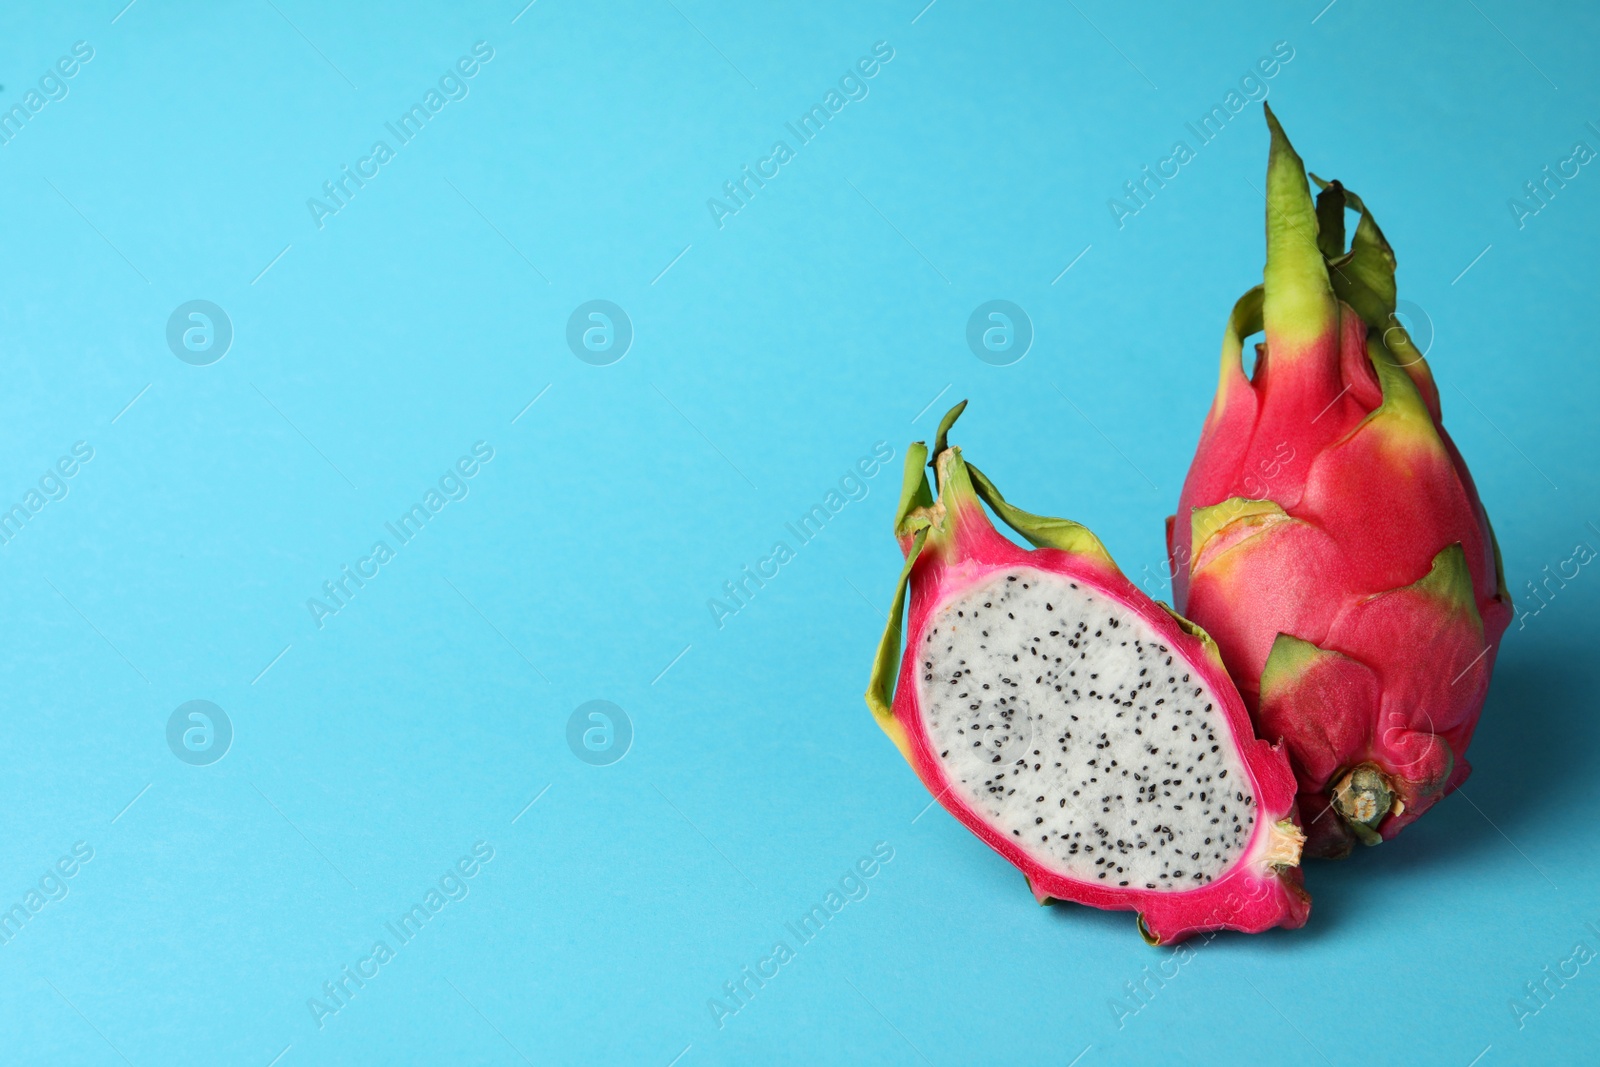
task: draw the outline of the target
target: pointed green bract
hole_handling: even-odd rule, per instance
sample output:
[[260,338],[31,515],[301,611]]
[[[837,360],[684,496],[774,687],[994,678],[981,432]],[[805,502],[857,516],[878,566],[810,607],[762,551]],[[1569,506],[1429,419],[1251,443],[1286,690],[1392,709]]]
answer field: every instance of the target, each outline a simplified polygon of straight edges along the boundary
[[1481,629],[1481,621],[1477,606],[1470,572],[1462,545],[1457,541],[1443,548],[1434,558],[1427,575],[1417,581],[1410,588],[1433,598],[1446,605],[1448,610],[1470,617]]
[[1331,260],[1343,256],[1345,236],[1344,213],[1346,206],[1345,192],[1340,182],[1322,183],[1313,173],[1311,177],[1321,189],[1316,199],[1316,215],[1318,223],[1318,247],[1325,259]]
[[[935,451],[929,465],[934,468],[940,500],[952,515],[966,497],[976,495],[1008,526],[1036,547],[1049,547],[1092,558],[1118,573],[1115,563],[1097,537],[1085,527],[1070,520],[1037,515],[1009,504],[991,481],[980,470],[964,461],[960,449],[947,447],[948,433],[967,405],[964,399],[947,412],[939,425],[935,441]],[[912,459],[908,454],[906,478],[911,479]]]
[[1222,350],[1218,392],[1219,401],[1225,403],[1229,389],[1234,380],[1232,376],[1235,371],[1242,373],[1242,361],[1243,341],[1247,337],[1262,330],[1264,287],[1258,285],[1246,292],[1236,303],[1227,323]]
[[962,507],[976,505],[978,497],[969,472],[969,468],[963,459],[960,447],[948,447],[936,455],[933,462],[937,477],[939,503],[944,507],[947,522],[957,516]]
[[989,479],[976,467],[965,465],[978,495],[1004,523],[1036,547],[1052,548],[1093,559],[1114,571],[1121,573],[1100,540],[1087,528],[1071,520],[1036,515],[1009,504]]
[[932,455],[934,463],[938,458],[946,450],[948,433],[967,406],[968,401],[964,399],[955,405],[944,415],[937,429]]
[[1345,198],[1361,215],[1350,245],[1351,262],[1333,273],[1332,280],[1336,292],[1360,314],[1369,326],[1385,330],[1396,324],[1393,315],[1396,306],[1395,257],[1393,251],[1371,214],[1359,197],[1346,190]]
[[1216,504],[1205,507],[1195,508],[1191,514],[1191,561],[1199,559],[1208,541],[1225,527],[1239,520],[1258,517],[1286,519],[1287,513],[1275,501],[1233,497]]
[[[1348,252],[1329,257],[1328,267],[1335,294],[1353,308],[1371,330],[1378,331],[1400,365],[1406,368],[1431,410],[1438,407],[1437,391],[1422,352],[1417,349],[1395,313],[1397,304],[1396,257],[1373,216],[1360,197],[1335,181],[1325,182],[1312,173],[1311,179],[1326,192],[1338,187],[1346,204],[1361,215]],[[1319,217],[1323,199],[1319,196]]]
[[904,536],[906,521],[916,510],[930,506],[934,502],[924,468],[928,453],[926,445],[920,441],[911,443],[907,451],[900,499],[895,516],[894,529],[897,537]]
[[[1395,421],[1395,430],[1413,433],[1416,440],[1436,449],[1449,462],[1448,455],[1415,378],[1407,371],[1407,365],[1387,346],[1385,332],[1369,328],[1367,338],[1368,357],[1377,375],[1382,395],[1382,403],[1365,418],[1364,425],[1383,419]],[[1390,332],[1387,339],[1394,339],[1394,333]]]
[[896,676],[900,665],[904,616],[910,575],[928,537],[928,528],[924,525],[916,531],[898,580],[886,627],[876,653],[865,698],[874,717],[896,743],[901,744],[901,733],[894,721],[892,709]]
[[924,548],[930,532],[930,523],[926,510],[934,503],[925,468],[928,451],[924,442],[912,442],[907,451],[901,493],[894,520],[894,530],[897,538],[911,537],[903,567],[898,579],[885,630],[877,650],[865,697],[874,718],[895,743],[904,752],[906,743],[904,732],[894,720],[892,711],[895,683],[901,657],[903,626],[910,575]]
[[1198,624],[1186,618],[1163,601],[1156,601],[1157,606],[1173,619],[1184,632],[1200,641],[1207,656],[1219,670],[1226,670],[1219,647],[1211,636]]
[[[1263,104],[1272,139],[1267,176],[1267,260],[1264,275],[1264,318],[1270,341],[1278,339],[1303,345],[1328,334],[1337,323],[1337,306],[1322,253],[1317,242],[1318,224],[1303,164],[1268,105]],[[1280,359],[1293,353],[1272,353]]]
[[[944,448],[948,432],[967,404],[965,399],[947,412],[938,429],[936,441],[939,450],[930,464],[926,444],[914,441],[907,449],[900,498],[896,511],[894,528],[897,539],[911,538],[884,630],[874,660],[865,699],[879,725],[908,757],[906,732],[894,718],[892,711],[896,680],[901,660],[904,619],[911,574],[930,539],[943,543],[951,536],[960,498],[976,498],[958,451]],[[929,466],[934,466],[942,509],[935,509],[935,498],[926,473]]]
[[[1333,288],[1338,297],[1353,308],[1368,326],[1384,331],[1394,330],[1398,323],[1393,314],[1396,306],[1395,257],[1391,247],[1361,198],[1336,181],[1325,182],[1312,173],[1311,178],[1324,190],[1318,199],[1319,219],[1322,214],[1323,199],[1337,189],[1340,202],[1359,212],[1360,218],[1347,254],[1342,246],[1342,217],[1340,224],[1341,241],[1330,251],[1324,246]],[[1395,346],[1397,333],[1390,333],[1390,344]]]
[[1263,703],[1272,700],[1297,683],[1317,663],[1331,657],[1344,658],[1340,653],[1325,650],[1312,643],[1281,632],[1274,641],[1260,678],[1260,692]]

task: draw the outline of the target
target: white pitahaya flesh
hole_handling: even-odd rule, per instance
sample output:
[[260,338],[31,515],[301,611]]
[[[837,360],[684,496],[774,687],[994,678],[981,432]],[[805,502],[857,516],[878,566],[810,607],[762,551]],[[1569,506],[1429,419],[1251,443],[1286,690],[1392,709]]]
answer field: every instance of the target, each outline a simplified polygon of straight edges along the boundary
[[1025,853],[1080,879],[1166,890],[1211,882],[1241,856],[1251,840],[1257,814],[1253,789],[1211,692],[1143,618],[1066,577],[1031,568],[1004,569],[943,606],[930,622],[920,648],[919,706],[931,741],[956,792],[998,827],[1009,830]]

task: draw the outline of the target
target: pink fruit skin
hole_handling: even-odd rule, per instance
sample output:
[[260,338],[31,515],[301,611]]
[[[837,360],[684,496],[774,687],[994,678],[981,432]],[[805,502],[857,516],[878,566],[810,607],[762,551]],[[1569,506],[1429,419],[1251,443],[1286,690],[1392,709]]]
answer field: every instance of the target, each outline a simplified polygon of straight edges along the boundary
[[[1274,319],[1271,236],[1264,340],[1252,381],[1225,343],[1221,381],[1167,534],[1176,607],[1213,635],[1263,737],[1285,741],[1296,773],[1311,856],[1347,853],[1352,832],[1329,807],[1329,790],[1343,773],[1366,761],[1378,765],[1400,803],[1375,828],[1387,840],[1463,782],[1471,770],[1464,756],[1485,698],[1498,644],[1512,616],[1488,519],[1465,464],[1441,423],[1438,393],[1419,353],[1397,360],[1385,345],[1403,340],[1393,329],[1375,348],[1367,323],[1343,300],[1328,300],[1326,320],[1308,339],[1303,316],[1282,330]],[[1264,695],[1262,676],[1280,633],[1336,654],[1294,668]],[[1441,598],[1436,582],[1417,587],[1451,545],[1459,545],[1471,589]],[[1194,511],[1235,499],[1273,502],[1282,514],[1217,514],[1200,546],[1194,545]]]
[[[1260,857],[1276,822],[1292,817],[1295,784],[1283,752],[1254,737],[1247,712],[1231,682],[1200,641],[1126,579],[1109,561],[1049,548],[1023,550],[992,526],[980,502],[970,497],[955,508],[952,538],[937,545],[931,539],[911,570],[909,620],[905,648],[919,648],[929,621],[940,606],[1000,570],[1028,566],[1078,580],[1138,613],[1197,670],[1216,697],[1251,780],[1258,806],[1256,824],[1245,857]],[[965,826],[1025,874],[1040,903],[1056,898],[1104,909],[1139,911],[1149,938],[1158,943],[1178,942],[1197,932],[1219,929],[1258,932],[1276,926],[1299,928],[1311,910],[1299,867],[1279,868],[1244,859],[1210,885],[1180,892],[1133,890],[1071,879],[1045,870],[956,796],[930,744],[918,706],[915,656],[906,656],[901,665],[892,711],[909,747],[908,760],[928,790]],[[902,552],[911,549],[912,537],[901,536]]]

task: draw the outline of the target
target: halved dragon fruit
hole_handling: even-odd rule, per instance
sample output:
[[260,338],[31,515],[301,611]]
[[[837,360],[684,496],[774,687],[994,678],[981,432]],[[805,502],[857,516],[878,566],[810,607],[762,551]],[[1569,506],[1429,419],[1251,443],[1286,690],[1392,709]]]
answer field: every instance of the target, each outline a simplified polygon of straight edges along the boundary
[[[1035,896],[1139,913],[1139,929],[1150,943],[1173,943],[1199,931],[1302,926],[1310,909],[1297,866],[1303,838],[1294,820],[1294,780],[1284,754],[1253,736],[1246,710],[1205,633],[1147,597],[1125,578],[1095,536],[1075,522],[1032,515],[1008,504],[989,480],[945,441],[965,402],[947,414],[936,437],[933,489],[924,472],[929,450],[920,441],[909,448],[895,531],[906,559],[867,693],[868,706],[933,796],[976,835],[1024,873]],[[995,530],[983,504],[1037,548],[1026,551]],[[903,665],[901,635],[908,587],[911,599]]]
[[[1168,534],[1176,606],[1210,631],[1264,738],[1284,740],[1298,777],[1308,854],[1334,856],[1391,837],[1464,781],[1470,769],[1464,755],[1483,705],[1498,643],[1513,613],[1494,536],[1464,461],[1441,424],[1439,395],[1427,364],[1396,319],[1395,256],[1364,203],[1337,182],[1325,182],[1314,206],[1302,162],[1269,108],[1265,281],[1237,301],[1224,338],[1220,383]],[[1251,376],[1240,362],[1245,337],[1265,329]],[[1344,215],[1347,206],[1361,215],[1347,251]]]

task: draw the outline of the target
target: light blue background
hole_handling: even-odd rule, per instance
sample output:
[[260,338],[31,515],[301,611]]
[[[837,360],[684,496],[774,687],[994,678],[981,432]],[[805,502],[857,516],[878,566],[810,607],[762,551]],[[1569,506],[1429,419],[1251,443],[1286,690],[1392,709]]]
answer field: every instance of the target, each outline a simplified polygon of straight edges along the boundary
[[[1129,1064],[1154,1062],[1543,1063],[1592,1059],[1600,963],[1589,964],[1520,1025],[1510,1003],[1583,941],[1600,951],[1595,620],[1600,578],[1589,566],[1507,637],[1465,788],[1392,844],[1307,871],[1316,906],[1305,930],[1206,942],[1136,1014],[1117,1016],[1125,984],[1175,959],[1139,941],[1130,915],[1036,906],[1014,872],[928,799],[860,701],[900,557],[888,533],[900,456],[959,397],[974,401],[956,438],[1024,506],[1090,523],[1132,576],[1162,596],[1163,533],[1210,397],[1226,312],[1261,271],[1265,128],[1252,105],[1119,230],[1106,204],[1282,40],[1295,50],[1269,97],[1310,166],[1363,194],[1399,252],[1401,295],[1426,310],[1447,417],[1496,523],[1513,592],[1599,539],[1594,311],[1600,174],[1590,165],[1520,230],[1506,202],[1581,139],[1600,149],[1596,13],[1573,4],[1314,2],[1218,8],[890,3],[720,4],[707,0],[369,5],[112,1],[14,8],[0,37],[0,102],[8,108],[79,39],[95,56],[0,152],[0,503],[9,508],[78,440],[95,456],[0,552],[5,740],[0,753],[0,901],[10,906],[79,840],[95,855],[0,953],[0,1061],[35,1064],[629,1063]],[[479,440],[496,450],[469,487],[320,630],[305,605]],[[705,205],[880,40],[895,52],[870,86],[720,230]],[[478,40],[495,58],[322,229],[305,205]],[[479,840],[496,851],[470,885],[320,1030],[307,1004]],[[881,440],[896,460],[720,630],[706,605]],[[853,902],[719,1030],[707,1006],[879,841],[895,854]],[[1037,332],[1031,353],[1009,368],[980,363],[963,341],[968,313],[991,298],[1024,306]],[[567,315],[595,297],[624,306],[637,334],[624,360],[595,368],[566,349]],[[567,716],[593,698],[624,707],[637,734],[622,762],[594,768],[567,749]],[[191,298],[226,308],[236,336],[220,363],[191,367],[166,348],[167,316]],[[192,768],[166,748],[167,716],[193,698],[225,708],[236,736],[220,763]]]

